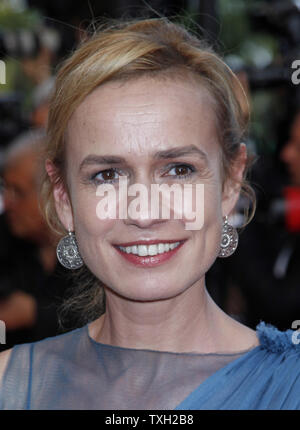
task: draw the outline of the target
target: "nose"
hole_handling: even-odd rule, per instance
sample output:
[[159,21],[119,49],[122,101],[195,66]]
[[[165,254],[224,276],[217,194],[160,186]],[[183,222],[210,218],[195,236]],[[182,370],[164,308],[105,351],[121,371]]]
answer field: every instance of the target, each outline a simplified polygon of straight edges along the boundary
[[155,199],[153,193],[151,196],[151,185],[150,181],[137,183],[133,184],[128,187],[127,214],[126,218],[124,220],[125,225],[132,225],[138,227],[142,229],[148,229],[159,224],[164,223],[168,220],[160,217],[160,213],[159,200]]

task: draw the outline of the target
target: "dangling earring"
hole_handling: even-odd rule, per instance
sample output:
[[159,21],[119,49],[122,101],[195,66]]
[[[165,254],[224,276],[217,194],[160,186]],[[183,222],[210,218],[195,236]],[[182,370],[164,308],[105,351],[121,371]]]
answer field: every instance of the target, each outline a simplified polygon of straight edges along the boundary
[[218,256],[219,257],[223,258],[228,257],[234,253],[237,248],[238,244],[238,234],[236,229],[228,223],[228,218],[226,215],[224,221],[223,225],[222,236],[221,240],[220,249]]
[[82,267],[84,263],[80,255],[76,239],[75,234],[69,230],[68,235],[64,236],[59,242],[56,249],[57,257],[59,261],[65,268],[73,270]]

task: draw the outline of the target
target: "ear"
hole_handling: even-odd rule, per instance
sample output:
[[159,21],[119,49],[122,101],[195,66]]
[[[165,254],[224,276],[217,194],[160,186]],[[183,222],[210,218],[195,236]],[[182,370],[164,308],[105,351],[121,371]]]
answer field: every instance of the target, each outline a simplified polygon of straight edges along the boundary
[[66,188],[62,180],[57,168],[50,159],[47,159],[45,163],[45,167],[48,174],[53,185],[53,194],[55,205],[56,211],[59,219],[67,231],[69,230],[74,231],[73,213],[71,204],[69,196]]
[[231,214],[235,207],[237,202],[240,195],[241,188],[241,184],[243,179],[243,174],[246,166],[247,156],[247,151],[245,143],[241,143],[239,149],[238,154],[230,170],[231,174],[229,178],[225,180],[223,188],[222,201],[222,210],[223,216]]

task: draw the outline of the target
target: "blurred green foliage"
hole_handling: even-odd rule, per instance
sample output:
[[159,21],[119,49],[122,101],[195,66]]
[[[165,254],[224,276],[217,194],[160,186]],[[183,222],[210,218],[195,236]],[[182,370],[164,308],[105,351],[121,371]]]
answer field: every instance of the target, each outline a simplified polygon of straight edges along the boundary
[[[0,32],[25,29],[24,30],[36,29],[42,23],[42,17],[39,11],[35,9],[25,9],[13,7],[13,2],[2,0],[0,0]],[[9,93],[13,91],[21,91],[24,96],[24,110],[30,110],[30,99],[33,85],[24,74],[19,59],[8,56],[5,58],[6,72],[6,85],[0,85],[0,94]]]
[[8,4],[9,2],[1,0],[0,3],[0,30],[14,30],[22,28],[25,29],[30,29],[34,27],[41,21],[41,17],[38,11],[29,9],[21,10],[16,10]]

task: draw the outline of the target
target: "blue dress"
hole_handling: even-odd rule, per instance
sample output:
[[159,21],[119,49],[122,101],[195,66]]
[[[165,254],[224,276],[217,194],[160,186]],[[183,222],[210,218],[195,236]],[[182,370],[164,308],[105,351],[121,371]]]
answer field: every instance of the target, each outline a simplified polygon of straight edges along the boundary
[[0,409],[31,409],[40,410],[60,409],[137,410],[172,409],[217,410],[300,409],[300,333],[289,330],[282,332],[261,322],[256,329],[260,344],[252,349],[235,354],[216,354],[178,353],[136,349],[107,345],[97,342],[90,337],[87,325],[68,333],[34,343],[18,345],[13,348],[0,388]]

